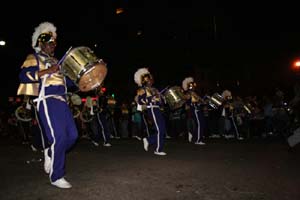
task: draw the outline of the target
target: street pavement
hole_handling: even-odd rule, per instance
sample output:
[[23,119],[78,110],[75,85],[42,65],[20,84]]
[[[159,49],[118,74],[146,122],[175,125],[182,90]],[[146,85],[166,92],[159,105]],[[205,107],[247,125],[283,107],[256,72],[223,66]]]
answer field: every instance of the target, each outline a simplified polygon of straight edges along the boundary
[[220,139],[206,139],[206,145],[197,145],[189,143],[183,139],[167,139],[164,150],[167,152],[167,156],[160,156],[152,154],[154,150],[151,146],[148,152],[144,151],[142,142],[135,139],[112,139],[112,147],[95,146],[87,139],[80,139],[67,156],[66,165],[66,179],[74,186],[70,189],[60,189],[50,184],[48,175],[43,172],[43,155],[41,151],[33,152],[28,145],[23,145],[18,141],[2,137],[0,141],[0,200],[7,200],[300,200],[300,153],[298,145],[292,152],[288,151],[286,144],[280,140],[267,140],[257,139],[240,141]]

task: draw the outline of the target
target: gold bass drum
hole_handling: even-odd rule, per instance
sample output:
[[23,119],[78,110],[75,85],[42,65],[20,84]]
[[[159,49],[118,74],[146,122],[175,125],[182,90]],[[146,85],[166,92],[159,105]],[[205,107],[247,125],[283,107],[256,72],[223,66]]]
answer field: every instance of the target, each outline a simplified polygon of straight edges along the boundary
[[85,92],[92,90],[96,88],[101,85],[101,84],[105,78],[107,73],[107,69],[106,64],[102,60],[97,58],[93,51],[87,47],[82,46],[71,49],[67,54],[61,65],[62,73],[69,77],[79,88],[80,91]]
[[162,94],[166,102],[169,106],[171,110],[175,110],[182,107],[185,103],[186,101],[185,96],[182,89],[178,86],[173,86],[168,89]]
[[209,105],[214,109],[218,109],[223,103],[225,100],[222,95],[219,94],[219,93],[215,93],[211,96],[206,96],[206,100],[207,100]]

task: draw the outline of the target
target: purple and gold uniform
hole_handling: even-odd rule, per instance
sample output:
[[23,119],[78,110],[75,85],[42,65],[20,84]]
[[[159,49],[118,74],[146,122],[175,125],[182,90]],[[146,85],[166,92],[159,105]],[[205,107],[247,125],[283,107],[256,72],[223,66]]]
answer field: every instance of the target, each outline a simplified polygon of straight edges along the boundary
[[163,150],[164,145],[164,141],[166,134],[166,125],[164,117],[161,111],[162,101],[159,91],[156,88],[152,87],[153,80],[152,76],[146,68],[140,68],[135,74],[135,81],[140,87],[137,92],[137,103],[147,108],[147,113],[154,124],[155,128],[156,134],[153,134],[148,137],[143,139],[145,151],[149,150],[148,149],[148,145],[156,145],[155,149],[154,154],[159,155],[167,155]]
[[204,122],[204,120],[201,108],[202,99],[201,98],[195,91],[196,83],[195,83],[193,78],[192,77],[188,77],[183,80],[182,84],[182,88],[185,90],[187,99],[186,103],[188,108],[191,108],[187,111],[190,111],[192,115],[193,121],[195,122],[195,126],[193,129],[192,134],[189,133],[189,142],[193,142],[192,141],[196,144],[200,145],[204,145],[205,143],[201,140],[203,140]]
[[41,122],[45,130],[45,133],[50,146],[49,155],[52,158],[50,174],[50,178],[52,182],[64,176],[65,172],[64,170],[65,156],[66,151],[75,143],[77,136],[77,129],[71,112],[66,100],[65,93],[66,95],[66,81],[64,76],[58,72],[42,78],[37,77],[37,71],[45,69],[50,65],[57,63],[56,59],[40,53],[36,54],[30,54],[22,65],[20,75],[21,84],[18,90],[18,94],[29,94],[31,93],[38,97],[37,101],[37,107]]
[[54,49],[57,43],[49,43],[56,40],[55,27],[50,23],[46,22],[37,27],[33,36],[33,45],[32,45],[36,52],[28,55],[22,66],[19,74],[20,84],[18,90],[18,94],[31,94],[38,97],[33,101],[36,102],[39,118],[45,132],[47,139],[49,148],[45,148],[45,161],[44,165],[46,173],[49,173],[51,183],[61,188],[69,188],[72,186],[64,179],[65,171],[65,157],[66,153],[72,146],[75,142],[78,134],[76,125],[74,121],[73,116],[66,99],[67,87],[66,77],[57,69],[53,72],[49,71],[54,66],[58,64],[58,60],[53,55]]
[[150,118],[153,122],[155,126],[156,134],[149,135],[148,140],[148,141],[150,145],[152,144],[156,145],[155,151],[160,153],[163,149],[164,143],[164,139],[166,135],[166,131],[165,120],[160,108],[162,106],[162,102],[159,96],[159,93],[157,89],[152,87],[142,87],[138,89],[138,103],[141,105],[145,105],[147,108],[147,113]]

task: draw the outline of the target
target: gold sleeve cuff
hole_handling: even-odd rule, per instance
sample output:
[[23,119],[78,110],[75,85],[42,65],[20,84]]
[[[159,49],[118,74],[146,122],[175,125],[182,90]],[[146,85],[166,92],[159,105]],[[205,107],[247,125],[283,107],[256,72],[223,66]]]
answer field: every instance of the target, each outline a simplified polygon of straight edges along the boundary
[[144,94],[145,94],[145,93],[144,89],[138,89],[137,92],[138,95],[140,96]]

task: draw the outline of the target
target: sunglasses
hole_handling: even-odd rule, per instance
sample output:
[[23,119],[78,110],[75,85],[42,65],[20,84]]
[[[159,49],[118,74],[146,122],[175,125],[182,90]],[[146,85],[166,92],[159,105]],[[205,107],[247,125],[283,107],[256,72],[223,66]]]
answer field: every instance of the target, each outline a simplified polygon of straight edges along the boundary
[[56,40],[53,36],[52,32],[48,32],[50,33],[42,33],[38,38],[38,40],[39,42],[51,44],[51,43],[56,44]]

